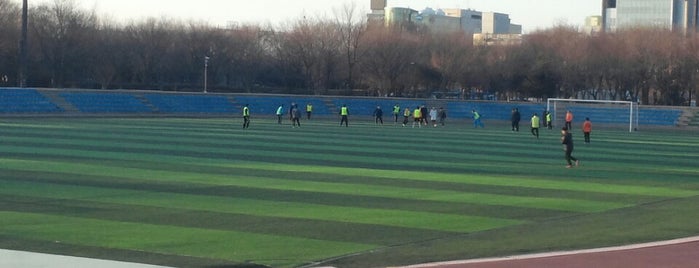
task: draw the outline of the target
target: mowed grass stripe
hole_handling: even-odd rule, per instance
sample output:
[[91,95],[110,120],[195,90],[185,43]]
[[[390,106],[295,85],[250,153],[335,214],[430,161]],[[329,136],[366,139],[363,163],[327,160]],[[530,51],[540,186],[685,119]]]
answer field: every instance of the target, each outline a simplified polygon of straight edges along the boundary
[[55,161],[37,161],[6,159],[0,159],[0,169],[11,170],[51,172],[65,174],[93,175],[98,176],[105,174],[116,174],[113,176],[148,181],[160,181],[169,182],[174,181],[204,183],[224,186],[229,185],[269,189],[300,191],[369,196],[461,203],[467,203],[548,209],[578,212],[596,212],[625,207],[633,205],[625,203],[559,198],[533,197],[526,197],[438,190],[343,183],[330,183],[307,181],[293,181],[273,178],[251,177],[236,175],[227,176],[214,174],[209,174],[128,168]]
[[[655,154],[665,156],[680,155],[690,147],[682,148],[681,144],[662,144],[644,147],[642,142],[636,145],[614,144],[614,139],[624,139],[624,135],[617,133],[606,135],[602,132],[595,132],[593,147],[581,145],[578,134],[576,154],[592,165],[570,171],[557,168],[557,163],[562,162],[556,133],[544,133],[541,143],[534,143],[530,136],[489,129],[481,131],[463,128],[445,131],[429,129],[414,130],[402,129],[380,129],[369,126],[352,127],[348,129],[318,125],[314,125],[312,130],[292,130],[261,124],[254,124],[254,130],[243,132],[235,120],[163,119],[108,120],[80,119],[54,122],[57,127],[67,123],[72,130],[59,132],[45,127],[47,142],[17,141],[10,142],[11,150],[18,150],[5,155],[10,158],[33,160],[62,159],[51,163],[80,161],[97,169],[105,165],[109,167],[106,171],[110,173],[123,167],[125,171],[149,170],[153,173],[168,169],[167,164],[185,168],[190,163],[196,163],[196,168],[185,174],[199,173],[203,178],[214,174],[226,179],[220,171],[237,170],[237,166],[225,167],[231,164],[252,164],[316,166],[338,166],[353,169],[374,169],[388,172],[395,170],[415,171],[454,175],[476,171],[494,177],[506,177],[510,179],[541,179],[573,181],[593,180],[600,183],[658,185],[671,189],[697,189],[696,183],[690,183],[696,171],[688,168],[694,165],[688,158],[678,161],[673,157],[664,157],[656,162]],[[377,163],[357,161],[328,161],[324,159],[281,157],[258,155],[238,157],[236,149],[273,151],[267,146],[236,146],[235,142],[255,141],[259,143],[264,136],[282,137],[287,136],[293,138],[285,142],[283,138],[271,141],[279,151],[294,150],[319,154],[329,158],[343,154],[336,149],[328,150],[321,148],[307,150],[286,146],[287,143],[303,142],[304,138],[312,145],[349,146],[357,149],[347,154],[362,156],[361,148],[380,147],[396,150],[389,153],[373,153],[372,157],[396,158],[404,160],[425,159],[435,162],[445,159],[438,156],[442,152],[473,154],[472,158],[465,158],[485,167],[457,166],[450,168],[435,168],[405,164],[391,164],[388,160]],[[213,189],[228,188],[216,182],[199,183],[197,179],[169,181],[163,178],[150,181],[140,177],[116,176],[110,179],[168,185],[175,187],[209,186]],[[297,181],[303,181],[302,175],[325,176],[322,170],[309,172],[277,170],[266,175],[258,172],[249,177],[249,168],[238,169],[250,181],[260,177],[263,184],[274,183],[286,172],[294,172]],[[72,133],[85,133],[93,136],[74,139],[98,141],[101,134],[107,134],[103,141],[115,142],[110,145],[51,144],[51,139],[76,137]],[[420,189],[399,181],[417,181],[412,179],[373,177],[366,175],[357,183],[346,180],[348,186],[366,184],[367,179],[393,180],[384,186],[399,189]],[[82,177],[105,178],[105,173],[101,175],[58,172],[44,170],[36,173],[46,174],[58,181],[65,177],[66,185],[80,181],[71,179],[73,175]],[[130,160],[105,157],[88,160],[94,151],[120,152],[119,157],[135,157]],[[166,149],[120,148],[119,143],[156,144]],[[192,152],[181,147],[218,148],[229,148],[229,153]],[[31,168],[0,170],[4,174],[31,174]],[[434,137],[434,143],[415,144],[412,137]],[[178,138],[197,139],[202,141],[161,141],[157,136]],[[493,159],[481,160],[478,154],[495,154],[497,163],[489,164]],[[129,166],[128,161],[139,161],[144,158],[152,158],[141,165]],[[322,196],[352,197],[353,193],[337,194],[327,193]],[[620,194],[628,204],[638,204],[626,194]],[[57,154],[38,151],[44,146],[51,147]],[[554,188],[530,195],[545,197]],[[641,136],[639,140],[654,144],[654,138]],[[201,166],[212,159],[212,172]],[[235,185],[231,188],[268,189],[274,189]],[[21,129],[14,129],[11,136],[21,137]],[[61,150],[70,150],[70,154],[63,160]],[[608,151],[613,152],[618,149],[618,155],[602,156]],[[511,186],[526,191],[538,188]],[[672,134],[667,137],[655,137],[659,141],[666,139],[671,140]],[[41,137],[41,132],[34,132],[30,138]],[[432,202],[459,206],[463,203]],[[282,188],[268,192],[292,192]],[[0,128],[0,137],[9,133]],[[670,176],[662,176],[668,170],[672,170]],[[424,178],[419,182],[429,182],[432,178]],[[158,163],[152,168],[147,167],[148,163]],[[324,192],[301,192],[313,195]],[[622,213],[627,210],[619,210],[607,213]],[[5,152],[4,144],[0,144],[0,151]],[[169,171],[175,173],[182,170],[178,168]],[[301,189],[309,185],[294,185]],[[526,232],[526,225],[518,225]],[[537,222],[531,228],[541,227]],[[458,192],[469,191],[460,187]],[[176,158],[160,159],[172,155]],[[639,195],[639,200],[649,200]],[[406,155],[397,155],[406,150]],[[231,128],[225,128],[230,121]],[[182,162],[185,158],[192,162]],[[597,193],[582,191],[578,193]],[[457,159],[449,162],[464,161]],[[45,162],[35,161],[40,165]]]
[[52,184],[12,182],[2,181],[4,189],[0,189],[0,193],[38,197],[61,198],[87,201],[108,202],[124,205],[138,205],[168,208],[176,208],[227,213],[235,213],[274,217],[282,217],[368,224],[465,233],[496,228],[523,223],[523,221],[461,215],[365,208],[331,206],[289,202],[274,202],[270,201],[212,196],[204,196],[117,189],[106,189],[93,187],[71,186]]
[[[162,132],[159,136],[147,137],[156,140],[150,140],[131,134],[108,133],[105,135],[115,135],[113,143],[119,146],[128,146],[130,140],[137,147],[142,144],[147,150],[150,145],[166,149],[175,146],[179,152],[193,153],[191,150],[184,151],[185,147],[193,147],[198,148],[197,152],[227,148],[227,154],[237,150],[250,151],[296,151],[314,155],[335,154],[355,156],[360,156],[368,152],[375,152],[376,158],[396,160],[386,163],[392,167],[399,165],[409,168],[416,166],[423,169],[432,166],[442,169],[459,169],[478,172],[487,172],[500,169],[502,164],[513,165],[523,164],[527,159],[518,155],[545,159],[551,157],[550,150],[534,150],[530,147],[523,148],[520,154],[504,153],[494,146],[482,145],[476,147],[468,146],[466,151],[449,152],[446,148],[436,148],[425,152],[430,161],[416,161],[403,157],[412,155],[404,146],[399,149],[382,146],[371,146],[367,147],[347,146],[347,151],[342,151],[343,146],[326,148],[328,145],[319,145],[315,150],[311,146],[291,145],[295,142],[275,142],[270,145],[270,141],[261,142],[263,148],[246,139],[245,146],[235,142],[236,137],[220,141],[203,138],[191,139],[176,136],[170,139],[162,137]],[[618,172],[620,166],[638,166],[640,152],[634,151],[626,158],[617,154],[614,158],[594,157],[596,161],[593,168],[601,172]],[[665,162],[654,161],[650,162],[642,160],[649,163],[644,164],[642,169],[625,170],[624,175],[634,172],[636,177],[648,177],[654,174],[683,178],[683,169],[668,169]],[[98,143],[94,149],[113,150],[105,144],[100,144],[109,142],[97,134],[82,136],[73,140],[89,143],[91,139]],[[691,157],[686,157],[679,159],[672,159],[662,160],[674,165],[686,166],[683,161],[691,161]],[[268,153],[248,156],[260,158],[278,158],[287,156],[275,156]],[[443,165],[458,159],[462,163],[475,163],[469,166]],[[531,169],[545,168],[550,165],[549,161],[534,165],[530,164]],[[351,164],[355,162],[339,157],[333,157],[325,159],[339,159],[336,161]],[[303,157],[306,161],[317,161],[317,158]],[[361,163],[365,165],[375,163],[375,159]],[[558,145],[554,145],[552,150],[559,151]],[[322,138],[312,138],[311,141],[322,140]],[[53,142],[62,143],[61,139]],[[473,154],[474,149],[479,152]],[[430,163],[426,167],[423,163]],[[562,174],[562,170],[555,173]],[[116,150],[123,150],[127,148],[121,148]],[[409,162],[416,163],[411,166]],[[308,136],[303,138],[309,140]]]
[[[474,174],[461,175],[448,173],[414,172],[407,172],[407,178],[417,175],[416,180],[397,178],[386,178],[403,172],[380,170],[368,173],[350,169],[353,173],[340,174],[328,174],[318,173],[315,168],[311,167],[292,165],[290,169],[283,165],[279,168],[261,169],[259,165],[266,165],[261,163],[230,161],[218,161],[214,159],[207,160],[188,158],[173,160],[171,156],[161,156],[121,155],[119,162],[112,157],[106,158],[102,161],[98,161],[100,154],[95,152],[78,152],[74,154],[82,157],[66,156],[62,151],[57,155],[46,155],[41,158],[50,159],[60,159],[65,162],[85,162],[99,165],[104,161],[108,161],[110,166],[128,168],[132,167],[153,170],[167,170],[175,172],[181,171],[223,175],[243,172],[253,177],[267,177],[292,180],[331,182],[347,182],[356,184],[375,185],[383,185],[399,187],[415,187],[431,189],[458,189],[462,191],[527,196],[560,197],[575,199],[618,201],[635,203],[642,202],[648,202],[648,197],[655,196],[674,196],[686,194],[692,195],[692,191],[661,187],[651,187],[631,186],[628,193],[624,193],[624,185],[614,185],[607,190],[601,191],[608,193],[604,195],[594,194],[596,183],[577,182],[572,183],[580,187],[562,187],[570,190],[556,189],[561,184],[567,184],[566,181],[550,180],[535,180],[550,191],[537,191],[535,186],[520,185],[520,180],[527,178],[507,177],[502,176],[497,177]],[[37,157],[33,154],[19,154],[18,158]],[[249,164],[255,165],[257,169],[241,168],[239,164],[245,166]],[[292,172],[283,170],[295,170],[300,167],[309,172],[297,171]],[[349,178],[347,174],[355,174],[361,176],[354,179]],[[17,149],[19,153],[30,149]],[[558,194],[563,192],[567,190],[567,194]],[[447,175],[448,179],[440,178]],[[637,194],[635,199],[632,194]],[[111,155],[109,152],[103,155]],[[475,187],[479,185],[486,187]],[[450,186],[445,184],[455,184]]]
[[[445,202],[362,196],[358,198],[354,195],[279,190],[232,186],[207,185],[188,182],[165,182],[161,181],[151,182],[139,180],[120,178],[114,178],[107,175],[98,176],[90,175],[72,175],[68,176],[43,172],[15,170],[7,173],[3,180],[85,186],[167,193],[188,194],[192,195],[205,196],[235,197],[245,199],[314,204],[332,206],[411,211],[446,214],[480,216],[487,217],[500,218],[504,215],[508,215],[508,219],[527,221],[532,221],[576,215],[576,212],[505,206],[498,206],[478,204],[469,204],[465,206],[454,206],[452,202]],[[599,200],[619,201],[619,197],[614,196],[605,197]],[[626,197],[629,202],[638,202],[638,198]],[[646,202],[655,201],[651,199]]]
[[[322,240],[388,246],[410,243],[416,240],[430,240],[459,235],[459,233],[409,228],[332,221],[262,216],[231,213],[221,213],[208,211],[135,205],[129,205],[72,199],[60,199],[0,194],[0,211],[8,211],[27,213],[33,213],[105,220],[113,221],[175,226],[192,228],[234,231],[252,233],[295,237]],[[412,235],[405,236],[406,232]]]
[[[305,137],[307,141],[279,140],[275,142],[274,138],[263,137],[260,142],[255,142],[255,138],[233,137],[221,140],[206,138],[185,138],[173,135],[162,137],[162,133],[155,136],[144,137],[128,134],[106,133],[107,136],[115,135],[111,140],[98,136],[103,133],[94,134],[78,134],[60,139],[43,138],[52,136],[44,134],[38,134],[34,137],[11,137],[7,140],[15,139],[16,142],[29,141],[65,144],[81,142],[86,145],[93,145],[97,149],[111,150],[110,144],[115,144],[120,151],[129,148],[154,149],[162,149],[175,148],[180,152],[185,152],[189,153],[207,151],[223,154],[242,151],[249,153],[256,151],[282,151],[321,155],[332,154],[348,157],[361,156],[371,152],[377,157],[363,163],[376,162],[376,158],[383,159],[395,159],[387,164],[410,167],[415,166],[425,168],[422,164],[426,162],[437,168],[448,169],[458,168],[458,166],[439,164],[458,161],[462,163],[478,163],[477,167],[484,167],[483,163],[493,163],[513,165],[529,163],[527,159],[519,155],[543,159],[550,158],[552,150],[558,151],[558,145],[547,144],[551,150],[532,150],[532,146],[519,148],[508,146],[520,153],[503,153],[500,146],[479,145],[475,146],[461,146],[467,149],[457,151],[452,149],[460,146],[439,147],[441,145],[430,145],[430,149],[424,152],[429,161],[417,161],[404,157],[414,155],[414,148],[382,146],[343,146],[337,145],[336,139],[329,139],[330,144],[321,143],[317,145],[308,144],[325,138]],[[639,160],[639,152],[634,152],[627,158],[617,154],[610,164],[600,163],[605,167],[613,167],[637,165]],[[647,171],[659,171],[663,166],[656,164],[646,163]],[[683,161],[692,161],[687,157],[680,159],[671,159],[673,165],[683,165]],[[356,162],[340,157],[329,158],[349,164]],[[249,157],[276,157],[269,154],[252,155]],[[549,166],[550,162],[542,162],[536,166]],[[306,156],[302,158],[310,161],[318,159]],[[604,157],[595,157],[595,159],[605,161]],[[289,155],[279,155],[279,157],[286,157]]]
[[[287,151],[343,155],[348,156],[364,156],[368,154],[391,159],[402,159],[407,155],[411,155],[415,149],[404,146],[409,140],[401,141],[373,141],[369,139],[364,139],[359,142],[355,139],[343,139],[321,136],[316,137],[302,136],[291,137],[287,135],[281,136],[275,136],[236,134],[227,134],[214,138],[207,135],[202,135],[193,137],[170,135],[163,137],[161,133],[153,133],[153,136],[145,136],[141,133],[107,133],[111,138],[106,139],[105,133],[75,133],[68,135],[56,136],[56,132],[52,136],[41,133],[30,134],[23,132],[14,137],[8,137],[8,141],[17,142],[43,142],[66,145],[77,145],[107,147],[116,145],[128,148],[153,149],[163,149],[175,146],[179,149],[191,151],[197,149],[213,150],[212,153],[221,152],[215,149],[227,148],[239,151],[253,151],[258,150]],[[468,161],[478,160],[483,161],[500,161],[509,158],[509,162],[523,162],[527,160],[504,153],[496,147],[483,145],[476,147],[466,147],[462,150],[455,150],[454,146],[442,144],[430,145],[428,153],[432,162],[450,162],[455,160]],[[523,153],[532,148],[526,145],[510,146],[514,150],[519,150]],[[544,156],[547,151],[534,151],[529,154],[535,157]],[[151,139],[158,143],[150,143]],[[439,152],[434,154],[429,152]]]
[[[52,151],[53,155],[64,155],[68,152],[76,152],[72,155],[89,155],[96,159],[115,158],[115,157],[136,159],[142,157],[128,154],[130,152],[141,154],[153,162],[160,158],[166,159],[169,155],[192,156],[190,163],[221,161],[227,159],[236,159],[240,154],[244,154],[250,159],[284,162],[304,161],[316,163],[323,161],[324,165],[343,166],[369,166],[381,169],[407,170],[417,168],[422,170],[431,169],[438,169],[453,172],[482,173],[491,173],[495,172],[520,174],[519,170],[513,169],[506,171],[501,170],[503,165],[518,165],[514,163],[507,163],[507,159],[494,160],[484,159],[471,160],[465,159],[459,159],[465,162],[450,162],[432,158],[428,161],[416,161],[412,159],[402,159],[390,157],[372,157],[368,159],[359,155],[330,155],[326,152],[313,153],[304,153],[300,150],[277,148],[266,149],[254,148],[238,151],[242,148],[233,149],[222,147],[206,147],[182,144],[171,145],[165,144],[160,148],[155,143],[143,145],[144,149],[139,149],[139,144],[116,143],[112,146],[66,145],[53,145],[52,140],[40,143],[33,143],[22,146],[5,145],[3,150],[12,153],[22,153],[40,150],[48,154],[51,147],[66,148]],[[696,170],[674,169],[669,169],[665,166],[648,165],[632,170],[620,170],[619,167],[636,165],[633,163],[617,164],[613,163],[596,163],[593,167],[588,166],[584,169],[591,175],[602,172],[616,172],[621,176],[638,177],[636,178],[660,176],[666,179],[673,177],[680,179],[686,178],[688,172],[696,174]],[[564,180],[568,176],[555,176],[555,174],[565,174],[571,172],[561,169],[540,177],[558,180]],[[529,164],[528,169],[550,169],[550,163],[543,162],[538,164]],[[67,150],[71,148],[80,148],[84,151]],[[68,140],[67,143],[75,144],[81,142]],[[632,184],[640,184],[637,180]],[[89,144],[91,141],[83,141]]]
[[[122,130],[132,132],[147,130],[163,133],[188,133],[197,132],[201,135],[207,135],[211,133],[232,133],[241,132],[237,123],[241,120],[237,118],[211,119],[163,118],[153,119],[144,118],[138,119],[113,119],[103,118],[98,120],[90,119],[37,119],[28,124],[24,121],[8,123],[0,123],[4,129],[10,128],[31,129],[44,129],[51,128],[56,130],[87,131]],[[418,131],[437,134],[441,137],[447,137],[444,142],[454,141],[460,138],[459,142],[474,143],[488,142],[493,140],[500,143],[519,143],[523,140],[532,141],[529,135],[525,132],[515,134],[509,132],[508,127],[479,129],[475,130],[470,128],[461,121],[446,128],[433,129],[427,128],[421,130],[387,126],[379,128],[362,126],[355,128],[338,128],[333,120],[313,120],[310,127],[297,130],[289,130],[287,126],[277,126],[276,122],[261,120],[251,131],[258,133],[267,133],[271,136],[275,136],[280,130],[284,130],[284,134],[291,137],[316,133],[323,134],[354,136],[383,139],[385,141],[399,140],[407,135],[388,136],[374,134],[389,131],[396,133],[414,133]],[[699,139],[692,139],[680,133],[670,132],[662,134],[665,139],[660,140],[653,134],[638,132],[630,134],[622,130],[598,130],[593,137],[595,141],[614,143],[638,143],[648,146],[661,143],[663,148],[670,146],[683,147],[699,147]],[[558,137],[558,131],[543,131],[542,135]],[[466,138],[472,133],[488,133],[476,138]],[[680,142],[672,136],[682,137]],[[200,129],[208,129],[202,133]],[[614,137],[619,137],[615,141]]]
[[[183,153],[177,150],[161,151],[148,150],[144,151],[123,152],[124,149],[114,148],[108,148],[104,151],[97,148],[76,146],[85,150],[71,150],[72,146],[65,148],[60,146],[53,150],[51,144],[40,143],[40,144],[28,144],[24,146],[0,145],[2,150],[19,158],[33,158],[37,157],[50,158],[74,158],[78,160],[82,158],[113,160],[117,159],[127,161],[133,160],[153,162],[168,164],[179,162],[186,163],[186,166],[222,162],[227,164],[234,160],[236,155],[226,154],[218,155],[204,153]],[[602,167],[596,166],[583,168],[587,175],[597,176],[613,174],[626,179],[616,181],[636,185],[643,184],[644,180],[630,180],[628,177],[641,179],[641,176],[651,179],[662,177],[664,181],[650,181],[646,183],[653,186],[665,184],[669,184],[673,181],[688,180],[687,176],[691,176],[697,170],[687,169],[680,169],[654,168],[650,167],[638,168],[634,171],[621,170],[617,167]],[[554,181],[567,181],[568,176],[555,176],[555,174],[563,174],[571,172],[565,170],[545,175],[536,174],[541,178],[547,178]],[[493,174],[502,169],[500,165],[489,163],[485,164],[477,163],[471,163],[470,168],[481,168],[484,172],[486,167],[492,166],[493,170],[487,173]],[[296,159],[277,158],[270,156],[256,158],[250,157],[249,160],[294,162],[300,160]],[[472,174],[474,171],[462,166],[458,169],[439,169],[451,173]],[[401,170],[409,170],[409,167],[399,166],[378,165],[376,169]],[[325,166],[344,166],[348,163],[323,161]],[[308,164],[302,162],[297,164],[301,166]],[[517,172],[516,168],[509,172]]]
[[[88,150],[51,149],[53,142],[47,141],[41,144],[40,149],[34,149],[34,153],[41,153],[55,155],[89,157],[94,159],[155,161],[175,163],[197,163],[195,165],[225,167],[234,170],[238,168],[261,169],[295,172],[318,173],[333,175],[351,174],[381,178],[403,179],[471,184],[565,190],[608,193],[674,197],[685,197],[699,194],[699,191],[658,187],[654,187],[627,185],[618,185],[562,180],[550,180],[519,178],[502,177],[479,175],[416,171],[386,170],[342,167],[312,166],[299,164],[293,165],[279,164],[271,165],[267,163],[255,162],[242,163],[238,161],[223,161],[218,158],[190,158],[179,156],[170,156],[176,154],[159,154],[116,152],[119,148],[116,144],[106,149],[114,151]],[[179,145],[177,149],[195,151],[202,154],[209,150],[225,154],[229,151],[225,149],[213,149]],[[76,145],[84,142],[87,149],[92,146],[99,146],[99,141],[93,144],[89,141],[60,140],[54,143]],[[10,153],[20,153],[28,151],[30,147],[4,145],[4,151]],[[141,144],[121,144],[123,149],[133,148],[137,149]],[[145,149],[158,149],[157,145],[142,144]],[[268,151],[269,154],[279,155],[280,153]],[[308,155],[318,157],[317,153]],[[393,163],[401,161],[390,159]],[[261,150],[255,150],[258,154]],[[435,162],[427,162],[432,165]],[[14,138],[7,138],[11,141]]]
[[431,181],[457,183],[534,188],[577,191],[621,194],[642,195],[664,197],[686,197],[699,195],[699,191],[662,187],[657,187],[609,184],[574,181],[533,179],[529,178],[515,178],[495,176],[475,175],[468,175],[447,173],[416,171],[383,170],[355,168],[276,164],[271,166],[266,163],[256,162],[249,162],[245,163],[238,162],[225,165],[232,168],[244,168],[274,170],[288,172],[318,173],[331,175],[354,174],[358,176],[368,176],[378,178],[403,179],[410,180]]
[[[491,189],[472,187],[468,187],[468,179],[460,182],[461,187],[444,187],[437,185],[426,186],[422,183],[415,183],[419,181],[401,180],[408,183],[402,183],[396,180],[391,183],[389,179],[383,179],[377,178],[373,181],[372,177],[365,177],[361,180],[338,180],[317,178],[304,178],[304,174],[294,174],[290,176],[291,173],[279,172],[270,172],[266,174],[262,173],[257,173],[253,176],[246,176],[246,178],[263,178],[268,177],[286,180],[314,181],[327,182],[326,185],[330,182],[348,182],[352,184],[362,184],[365,188],[369,185],[374,185],[403,188],[407,187],[423,189],[451,190],[455,188],[470,192],[481,190],[486,193],[491,192],[497,194],[550,197],[546,191],[542,192],[527,190],[522,190],[518,192],[512,192],[516,189],[499,189],[495,188]],[[175,165],[179,168],[169,169],[160,162],[150,162],[149,160],[162,160],[165,156],[161,157],[155,156],[144,158],[125,156],[130,162],[137,161],[138,165],[131,165],[110,159],[106,160],[112,168],[109,170],[120,170],[119,167],[128,168],[133,166],[154,172],[158,170],[164,170],[177,173],[181,172],[207,174],[222,176],[238,173],[243,170],[236,168],[219,168],[227,166],[231,162],[226,161],[222,164],[215,166],[209,161],[205,161],[192,159],[188,162],[184,161],[175,163],[169,163],[166,165]],[[62,159],[61,162],[85,162],[100,166],[103,161],[97,161],[78,158],[74,159],[60,154],[45,157],[47,159]],[[595,196],[600,197],[599,195],[582,194],[565,195],[565,199],[578,199],[583,200],[590,199]],[[633,199],[629,196],[616,198],[609,196],[601,199],[612,201],[616,199],[621,199],[626,203]],[[90,153],[76,153],[85,157],[90,158]],[[92,174],[93,177],[112,173],[103,173],[101,174]],[[308,176],[315,176],[318,174],[310,173],[304,173]],[[202,183],[215,183],[208,181],[202,181]],[[472,175],[464,175],[465,179]],[[190,182],[197,182],[195,179]],[[24,149],[19,149],[19,151],[24,151]],[[48,173],[53,170],[47,170]]]
[[[370,152],[396,156],[405,155],[406,151],[405,144],[412,142],[410,136],[400,135],[386,137],[382,135],[367,135],[355,131],[347,134],[335,135],[301,132],[287,132],[283,135],[266,134],[262,131],[257,131],[259,135],[251,135],[247,132],[226,130],[201,132],[195,129],[183,129],[171,131],[164,129],[156,129],[146,132],[130,129],[122,129],[118,128],[109,133],[105,133],[95,130],[76,132],[58,128],[57,132],[62,133],[69,139],[89,139],[93,137],[103,141],[108,137],[121,141],[133,141],[138,142],[154,138],[163,143],[181,144],[185,143],[203,145],[214,143],[218,145],[233,144],[241,145],[239,141],[244,140],[246,144],[263,143],[272,143],[281,147],[303,147],[298,149],[309,151],[313,150],[319,146],[324,150],[331,151],[342,151],[346,153],[359,152]],[[479,156],[486,156],[490,155],[503,156],[502,146],[517,151],[530,157],[542,157],[550,155],[550,150],[531,150],[536,143],[530,141],[524,142],[520,139],[505,138],[491,139],[500,132],[489,133],[490,140],[480,138],[473,141],[448,138],[447,132],[440,131],[439,135],[442,139],[437,143],[429,144],[429,149],[441,153],[431,156],[438,158],[468,158],[471,152],[477,151]],[[637,148],[626,146],[609,151],[618,162],[638,160],[638,150],[650,150],[648,144]],[[688,157],[679,157],[671,159],[681,164],[688,160],[695,151],[687,150]],[[394,133],[396,129],[375,129],[368,132],[389,133]],[[24,137],[31,133],[17,132],[17,136]],[[557,140],[552,143],[544,143],[548,146],[557,145]],[[38,132],[36,134],[46,138],[46,133]],[[163,132],[173,133],[163,137]],[[599,149],[604,151],[604,146]]]
[[53,242],[121,249],[138,250],[151,252],[218,259],[233,260],[243,263],[249,260],[254,260],[258,263],[278,267],[309,262],[331,256],[343,255],[349,252],[358,252],[376,248],[376,245],[327,241],[283,236],[256,234],[241,232],[190,228],[162,225],[130,223],[80,218],[51,215],[0,211],[0,235]]

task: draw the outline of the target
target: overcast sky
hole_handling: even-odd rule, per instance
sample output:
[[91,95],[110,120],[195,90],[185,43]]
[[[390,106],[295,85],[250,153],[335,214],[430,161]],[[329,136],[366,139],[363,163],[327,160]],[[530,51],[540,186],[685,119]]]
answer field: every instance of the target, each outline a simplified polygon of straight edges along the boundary
[[[140,20],[147,17],[166,17],[187,20],[197,20],[223,26],[229,22],[256,23],[268,23],[276,24],[291,21],[305,16],[312,17],[326,17],[334,15],[333,10],[341,9],[344,4],[354,3],[362,14],[369,13],[369,0],[196,0],[192,1],[184,0],[74,0],[80,7],[90,10],[96,10],[98,14],[109,16],[120,22],[127,22],[131,20]],[[420,11],[427,7],[435,8],[453,8],[474,9],[480,11],[489,11],[509,14],[513,24],[522,24],[525,33],[540,28],[547,28],[562,23],[583,26],[585,17],[601,14],[601,1],[595,0],[388,0],[388,5],[396,7],[409,7]],[[29,0],[30,5],[42,3],[53,3],[54,0]],[[19,3],[22,0],[13,0]]]

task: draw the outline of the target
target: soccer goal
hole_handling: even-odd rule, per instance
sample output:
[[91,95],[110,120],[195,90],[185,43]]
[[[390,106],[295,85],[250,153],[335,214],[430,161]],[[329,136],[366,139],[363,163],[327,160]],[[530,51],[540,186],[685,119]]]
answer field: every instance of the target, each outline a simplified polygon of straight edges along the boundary
[[547,100],[547,109],[552,115],[553,124],[563,124],[565,120],[566,111],[571,111],[574,116],[573,128],[581,128],[582,123],[588,116],[593,123],[628,125],[629,132],[637,131],[638,125],[638,119],[639,115],[638,106],[635,102],[627,101],[589,100],[577,99],[563,99],[551,98]]

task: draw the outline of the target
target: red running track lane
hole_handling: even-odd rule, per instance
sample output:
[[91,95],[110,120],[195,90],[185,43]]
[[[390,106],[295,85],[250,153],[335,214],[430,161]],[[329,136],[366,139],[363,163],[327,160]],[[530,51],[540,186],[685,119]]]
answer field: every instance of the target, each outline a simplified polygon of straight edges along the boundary
[[543,254],[536,254],[493,259],[483,259],[427,264],[408,266],[404,268],[591,268],[699,268],[699,236],[694,238],[680,239],[655,243],[640,244],[630,246],[566,252],[558,252]]

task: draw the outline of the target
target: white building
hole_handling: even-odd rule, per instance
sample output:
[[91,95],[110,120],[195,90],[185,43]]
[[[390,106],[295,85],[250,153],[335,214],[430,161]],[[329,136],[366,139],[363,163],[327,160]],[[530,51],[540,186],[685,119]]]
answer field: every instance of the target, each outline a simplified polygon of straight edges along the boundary
[[387,7],[387,0],[371,0],[371,13],[367,15],[368,19],[374,21],[383,20],[386,25],[405,25],[414,24],[417,26],[424,26],[435,32],[450,32],[461,31],[471,34],[522,34],[522,25],[512,24],[508,14],[492,12],[484,12],[468,9],[440,9],[436,10],[427,8],[421,12],[409,8],[399,7]]

